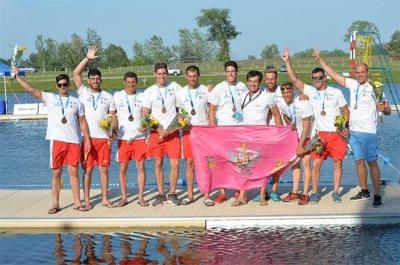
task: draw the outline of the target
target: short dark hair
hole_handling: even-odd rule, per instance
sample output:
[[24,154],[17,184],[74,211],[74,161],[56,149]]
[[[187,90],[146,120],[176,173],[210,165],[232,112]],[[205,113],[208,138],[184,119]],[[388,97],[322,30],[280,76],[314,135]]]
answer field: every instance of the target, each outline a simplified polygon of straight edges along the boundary
[[265,70],[265,74],[270,73],[276,74],[275,75],[277,78],[278,74],[277,70],[273,67],[269,67],[267,66]]
[[56,76],[56,83],[57,83],[62,80],[66,80],[69,85],[69,76],[66,74],[60,74]]
[[226,68],[230,66],[235,68],[236,71],[238,71],[238,64],[234,61],[230,60],[230,61],[225,62],[224,66],[224,70],[228,69]]
[[291,89],[294,89],[293,83],[289,81],[287,81],[283,82],[280,86],[281,90],[283,89],[281,88],[288,87]]
[[123,79],[124,81],[128,78],[135,78],[136,83],[138,80],[137,74],[133,72],[126,72],[124,75]]
[[319,67],[317,67],[312,70],[312,74],[315,74],[320,72],[321,73],[324,75],[325,75],[325,70]]
[[168,68],[166,63],[156,63],[154,66],[154,72],[158,72],[156,71],[160,69],[166,69],[164,70],[168,71]]
[[259,81],[262,81],[263,77],[262,73],[260,71],[254,70],[252,70],[248,72],[246,76],[246,80],[250,80],[248,79],[256,76],[260,77],[259,78]]
[[88,77],[93,76],[100,76],[101,78],[101,74],[100,70],[99,70],[95,68],[91,68],[93,69],[89,69],[88,73]]
[[200,72],[199,67],[198,67],[195,65],[191,65],[187,67],[185,73],[186,71],[186,75],[189,71],[193,72],[197,72],[197,73],[200,77]]

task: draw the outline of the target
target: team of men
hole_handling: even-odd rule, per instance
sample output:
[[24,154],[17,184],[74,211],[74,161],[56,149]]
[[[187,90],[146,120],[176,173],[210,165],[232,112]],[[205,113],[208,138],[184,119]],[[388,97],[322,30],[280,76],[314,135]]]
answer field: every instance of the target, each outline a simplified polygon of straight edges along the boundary
[[[382,206],[380,191],[380,174],[377,159],[376,128],[378,111],[388,115],[391,109],[387,102],[378,102],[368,81],[368,66],[364,64],[355,66],[356,80],[340,76],[322,59],[318,50],[312,54],[322,67],[311,71],[313,86],[306,84],[298,78],[291,65],[289,49],[284,50],[282,58],[286,65],[290,81],[277,86],[278,72],[268,66],[264,73],[265,87],[261,86],[264,74],[254,70],[247,73],[245,84],[237,80],[238,66],[233,60],[224,64],[225,79],[212,89],[199,83],[200,70],[195,64],[186,68],[187,85],[182,88],[178,83],[168,81],[168,69],[166,63],[157,63],[154,67],[155,83],[142,93],[137,93],[138,75],[128,71],[123,78],[124,89],[112,95],[101,89],[101,72],[96,69],[89,69],[87,82],[89,87],[84,86],[81,74],[90,60],[97,58],[97,47],[89,47],[87,54],[74,70],[74,81],[79,99],[68,95],[69,78],[66,74],[57,76],[58,95],[44,92],[35,88],[18,75],[18,70],[14,69],[17,81],[36,98],[46,103],[49,109],[47,137],[50,141],[50,167],[52,171],[52,205],[48,213],[53,214],[60,211],[59,198],[60,182],[63,165],[67,163],[74,200],[74,209],[81,211],[91,210],[90,197],[91,176],[95,165],[99,168],[102,199],[101,205],[108,208],[122,207],[128,204],[127,189],[127,171],[130,160],[135,160],[138,174],[138,204],[143,207],[150,205],[144,198],[146,173],[144,163],[146,157],[154,158],[154,174],[156,178],[158,193],[152,205],[157,206],[166,202],[176,205],[187,205],[194,201],[193,186],[195,173],[189,138],[190,128],[183,128],[181,138],[178,130],[167,130],[168,126],[175,117],[179,108],[184,108],[190,117],[192,125],[286,125],[297,131],[299,140],[296,153],[302,159],[292,167],[293,177],[293,190],[281,200],[285,202],[296,201],[301,205],[319,202],[318,186],[321,166],[328,156],[333,159],[333,202],[341,203],[341,198],[339,190],[342,173],[342,162],[345,157],[347,142],[343,139],[349,135],[349,143],[355,155],[357,172],[361,189],[351,200],[370,199],[370,194],[367,187],[365,160],[370,169],[374,193],[373,207]],[[108,168],[110,164],[111,142],[117,139],[117,151],[116,160],[119,164],[120,200],[112,204],[108,198]],[[270,195],[266,190],[266,183],[260,189],[260,193],[255,200],[262,205],[267,205],[267,200],[280,201],[278,193],[278,176],[272,176],[273,180]],[[187,196],[179,201],[176,191],[182,146],[187,186]],[[316,133],[324,145],[324,152],[305,151],[304,146]],[[226,189],[221,189],[213,201],[208,193],[204,193],[204,204],[209,207],[227,200]],[[344,87],[350,89],[350,108],[340,89],[328,86],[326,73]],[[146,138],[146,129],[141,127],[141,121],[149,113],[160,122],[158,127],[150,129]],[[164,154],[169,157],[169,189],[166,195],[164,189],[163,164]],[[80,160],[84,171],[83,183],[84,205],[80,201],[78,172],[77,167]],[[232,206],[239,206],[247,203],[246,190],[235,191],[235,199]],[[348,122],[346,128],[339,132],[334,125],[335,116],[343,114]],[[111,130],[101,129],[100,120],[111,117]],[[301,173],[300,162],[303,166],[303,192],[298,192]],[[84,135],[81,148],[79,144],[79,131]],[[309,183],[312,182],[312,190],[309,197]],[[295,97],[294,89],[300,93]]]

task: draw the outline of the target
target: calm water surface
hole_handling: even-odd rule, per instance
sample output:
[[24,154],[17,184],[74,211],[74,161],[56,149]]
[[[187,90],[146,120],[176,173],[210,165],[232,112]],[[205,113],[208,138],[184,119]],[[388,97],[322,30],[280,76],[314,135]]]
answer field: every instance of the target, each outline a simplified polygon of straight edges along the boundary
[[230,264],[323,264],[400,264],[400,226],[389,225],[385,226],[323,226],[298,228],[294,227],[276,227],[244,229],[221,229],[143,232],[103,233],[66,233],[44,234],[16,234],[6,233],[0,234],[0,264]]

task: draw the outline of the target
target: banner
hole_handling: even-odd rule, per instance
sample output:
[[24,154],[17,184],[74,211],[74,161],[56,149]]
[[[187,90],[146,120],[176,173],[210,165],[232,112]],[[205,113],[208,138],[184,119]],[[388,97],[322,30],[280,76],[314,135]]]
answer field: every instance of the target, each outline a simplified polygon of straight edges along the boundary
[[289,127],[280,127],[261,125],[249,125],[247,126],[192,126],[190,133],[190,140],[195,168],[197,184],[201,192],[208,192],[217,188],[228,188],[238,190],[247,190],[265,185],[267,179],[271,174],[282,175],[287,168],[297,159],[296,154],[296,149],[298,141],[297,133]]

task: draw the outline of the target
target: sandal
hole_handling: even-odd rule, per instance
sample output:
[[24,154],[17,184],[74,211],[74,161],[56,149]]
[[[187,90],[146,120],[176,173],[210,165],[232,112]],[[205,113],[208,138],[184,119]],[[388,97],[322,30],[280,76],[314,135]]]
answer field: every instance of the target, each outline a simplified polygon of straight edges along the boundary
[[204,203],[205,206],[210,207],[215,205],[215,202],[212,200],[208,198],[208,199],[205,200]]
[[102,207],[109,208],[114,208],[117,206],[113,204],[114,203],[109,202],[105,204],[101,204]]
[[146,207],[150,205],[149,204],[147,201],[143,200],[138,200],[137,203],[139,205],[142,207]]
[[55,214],[59,212],[60,210],[61,212],[61,208],[57,207],[52,207],[52,208],[48,210],[48,214]]
[[74,206],[73,208],[74,210],[84,212],[88,211],[90,210],[82,205],[76,207]]
[[232,205],[230,206],[235,207],[241,206],[247,204],[247,202],[245,201],[235,200],[232,204]]
[[194,198],[185,198],[181,200],[180,204],[185,205],[186,205],[190,204],[194,202]]
[[113,206],[118,207],[123,207],[127,205],[129,203],[125,200],[120,200]]

